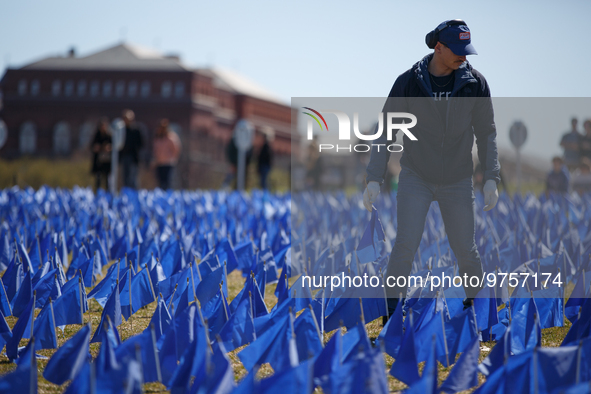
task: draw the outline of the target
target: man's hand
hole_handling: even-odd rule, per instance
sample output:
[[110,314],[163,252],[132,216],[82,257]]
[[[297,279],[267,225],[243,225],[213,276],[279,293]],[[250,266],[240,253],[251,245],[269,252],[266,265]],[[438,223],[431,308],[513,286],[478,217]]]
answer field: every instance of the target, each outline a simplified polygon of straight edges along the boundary
[[484,211],[488,211],[495,207],[497,203],[498,199],[498,193],[495,180],[487,180],[483,188],[484,198],[484,203],[485,205],[483,209]]
[[378,182],[374,181],[370,181],[367,185],[366,189],[363,195],[363,203],[366,209],[370,212],[372,212],[372,205],[376,200],[377,197],[380,192],[380,186]]

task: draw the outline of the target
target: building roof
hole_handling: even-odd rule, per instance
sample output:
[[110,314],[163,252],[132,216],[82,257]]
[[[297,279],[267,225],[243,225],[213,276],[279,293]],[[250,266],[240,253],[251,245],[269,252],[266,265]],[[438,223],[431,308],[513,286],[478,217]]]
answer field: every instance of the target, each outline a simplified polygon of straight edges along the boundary
[[146,71],[190,71],[190,69],[181,63],[178,57],[172,56],[165,56],[158,52],[152,49],[126,43],[123,43],[107,49],[84,57],[49,57],[22,67],[21,69],[28,70],[36,69],[41,70],[123,70]]
[[283,105],[290,105],[282,99],[251,80],[235,72],[221,68],[209,68],[195,69],[185,65],[175,56],[166,56],[153,49],[127,43],[123,43],[84,57],[67,56],[59,57],[49,57],[24,66],[21,70],[101,70],[134,71],[196,71],[208,75],[213,78],[216,87],[235,93],[277,103]]
[[233,71],[215,67],[217,68],[200,69],[199,71],[210,75],[214,80],[214,85],[219,88],[233,92],[233,93],[245,95],[256,98],[277,103],[283,105],[290,105],[282,99],[253,81]]

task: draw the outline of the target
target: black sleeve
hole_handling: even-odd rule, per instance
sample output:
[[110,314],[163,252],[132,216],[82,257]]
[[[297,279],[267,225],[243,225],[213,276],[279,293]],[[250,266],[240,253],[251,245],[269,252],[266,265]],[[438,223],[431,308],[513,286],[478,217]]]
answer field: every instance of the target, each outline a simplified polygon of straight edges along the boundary
[[479,87],[478,91],[472,119],[472,124],[476,140],[478,155],[484,174],[484,182],[492,179],[498,184],[500,181],[500,165],[498,159],[498,155],[496,139],[496,126],[494,120],[494,111],[490,94],[490,90],[485,78],[477,70],[472,70],[473,74],[479,82]]
[[[412,71],[408,70],[397,78],[389,94],[382,111],[384,117],[383,124],[385,130],[386,125],[385,114],[388,112],[408,112],[406,108],[407,107],[405,98],[407,96],[405,91],[410,79]],[[366,182],[375,181],[381,184],[383,183],[385,174],[387,169],[387,165],[390,157],[390,152],[382,146],[379,150],[375,147],[372,147],[370,158],[366,171],[367,175]],[[383,134],[373,143],[388,145],[387,134],[384,130]],[[392,135],[393,140],[396,141],[397,130]]]

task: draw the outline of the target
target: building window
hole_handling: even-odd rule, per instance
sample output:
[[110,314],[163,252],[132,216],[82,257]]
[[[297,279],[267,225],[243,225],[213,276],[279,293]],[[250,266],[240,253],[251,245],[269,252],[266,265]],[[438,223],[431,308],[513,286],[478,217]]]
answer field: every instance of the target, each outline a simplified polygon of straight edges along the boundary
[[86,80],[82,80],[78,81],[78,86],[77,93],[80,98],[86,94],[87,83]]
[[27,82],[25,79],[21,79],[18,84],[18,93],[20,96],[24,96],[26,94],[27,90]]
[[180,81],[178,81],[175,83],[175,87],[174,91],[175,97],[180,98],[182,98],[184,95],[185,86],[184,82]]
[[90,93],[91,97],[96,97],[99,95],[100,85],[99,81],[95,80],[91,82],[90,87]]
[[151,85],[149,81],[143,81],[141,85],[141,96],[144,97],[149,97],[151,92]]
[[53,131],[53,147],[54,153],[59,155],[68,154],[70,151],[70,130],[69,126],[67,122],[62,121],[57,123]]
[[96,129],[96,122],[90,121],[86,121],[80,126],[79,137],[79,147],[82,149],[87,149],[90,147],[90,143]]
[[125,82],[121,80],[117,82],[115,88],[115,95],[118,97],[123,97],[125,92]]
[[36,149],[36,128],[35,124],[31,121],[27,121],[22,125],[20,129],[19,140],[19,150],[21,154],[27,154],[34,153]]
[[59,96],[61,93],[61,81],[59,80],[54,80],[52,84],[52,95],[55,96]]
[[106,97],[110,97],[112,92],[112,82],[109,80],[103,82],[103,96]]
[[69,97],[73,95],[74,91],[74,81],[72,80],[67,80],[64,86],[64,92],[65,96]]
[[170,81],[164,81],[161,86],[161,96],[165,98],[169,98],[171,95],[172,89],[172,85]]
[[128,87],[128,96],[131,97],[136,97],[138,88],[138,84],[137,81],[133,80],[129,82]]
[[36,79],[31,82],[31,88],[30,86],[32,96],[36,96],[39,94],[40,90],[40,84],[39,80]]

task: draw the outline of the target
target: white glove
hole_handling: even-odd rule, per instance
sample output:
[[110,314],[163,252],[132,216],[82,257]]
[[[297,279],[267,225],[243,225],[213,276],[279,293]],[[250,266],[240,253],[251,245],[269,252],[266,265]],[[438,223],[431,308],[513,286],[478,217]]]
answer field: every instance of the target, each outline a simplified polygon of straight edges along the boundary
[[488,211],[495,207],[497,203],[498,199],[498,193],[495,180],[487,180],[483,188],[484,198],[484,203],[485,205],[483,209],[484,211]]
[[377,197],[380,192],[380,186],[378,182],[374,181],[370,181],[367,185],[366,189],[363,195],[363,203],[366,209],[370,212],[372,212],[372,204],[376,201]]

